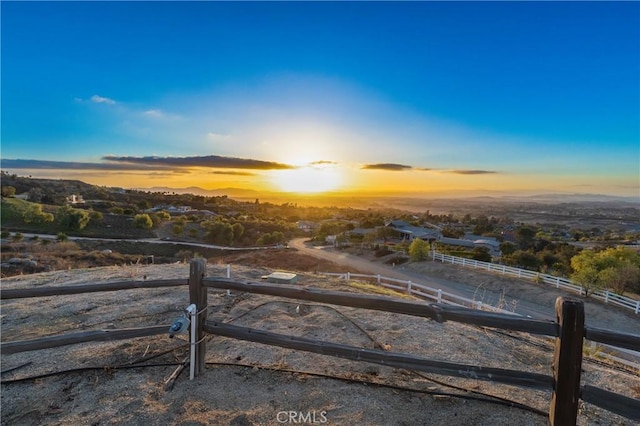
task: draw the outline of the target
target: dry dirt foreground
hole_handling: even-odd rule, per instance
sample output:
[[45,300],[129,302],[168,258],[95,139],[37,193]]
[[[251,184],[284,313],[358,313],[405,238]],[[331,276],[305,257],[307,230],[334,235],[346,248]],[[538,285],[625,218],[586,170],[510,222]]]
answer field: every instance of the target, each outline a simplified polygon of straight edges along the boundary
[[[188,356],[186,334],[170,339],[167,334],[152,337],[106,343],[89,343],[1,357],[2,372],[19,367],[2,375],[1,418],[2,425],[272,425],[285,424],[380,425],[546,425],[551,393],[497,384],[425,374],[217,337],[207,339],[207,371],[190,382],[188,367],[169,389],[165,384],[177,367]],[[402,315],[308,303],[263,296],[209,290],[209,317],[239,325],[370,348],[378,348],[417,355],[430,359],[551,374],[553,350],[548,341],[520,333],[498,334],[493,331],[454,323],[439,324],[429,320]],[[2,342],[80,331],[170,324],[188,306],[187,286],[1,301]],[[63,285],[128,280],[186,278],[189,272],[188,264],[111,267],[63,271],[3,279],[3,288]],[[584,362],[583,382],[635,398],[640,397],[640,375]],[[632,422],[585,403],[580,410],[578,425],[626,425]],[[344,291],[372,291],[313,274],[303,274],[298,284]],[[233,265],[233,279],[254,280],[271,271],[257,267],[247,268]],[[479,400],[487,397],[474,392],[494,395],[527,405],[543,414]],[[208,276],[222,276],[225,268],[221,265],[208,265]],[[479,273],[475,279],[487,281],[487,277]]]

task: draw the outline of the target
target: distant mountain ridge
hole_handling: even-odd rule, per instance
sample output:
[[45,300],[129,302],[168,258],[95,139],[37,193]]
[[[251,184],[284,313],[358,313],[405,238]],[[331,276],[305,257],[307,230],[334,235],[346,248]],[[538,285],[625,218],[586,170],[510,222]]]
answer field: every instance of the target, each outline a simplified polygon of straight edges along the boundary
[[[384,193],[340,192],[320,194],[300,194],[229,187],[225,188],[207,189],[195,185],[183,188],[160,186],[145,188],[122,188],[138,191],[174,194],[191,194],[203,196],[225,196],[245,201],[258,199],[262,201],[303,203],[309,205],[329,205],[346,204],[359,207],[392,205],[396,207],[401,204],[444,202],[453,201],[481,203],[501,203],[510,202],[560,204],[565,203],[621,203],[636,208],[640,205],[640,194],[636,197],[581,193],[546,193],[526,195],[484,191],[476,195],[467,191],[440,192],[434,193],[390,192]],[[2,172],[2,186],[15,186],[17,194],[26,192],[35,187],[47,191],[63,192],[67,194],[76,193],[86,196],[91,193],[98,194],[111,188],[86,183],[79,180],[49,179],[22,177]]]
[[[636,204],[640,204],[640,197],[618,196],[602,194],[576,193],[548,193],[529,195],[497,194],[477,196],[469,195],[465,193],[458,196],[453,193],[446,197],[441,194],[417,194],[413,193],[377,194],[364,194],[356,192],[338,192],[340,193],[321,194],[319,198],[329,198],[338,199],[355,197],[359,199],[410,199],[440,200],[444,198],[473,201],[486,201],[503,202],[507,201],[558,203],[605,202],[622,202]],[[196,186],[179,188],[163,187],[139,188],[132,188],[141,191],[162,192],[182,194],[190,194],[206,196],[217,196],[226,195],[230,197],[247,198],[261,198],[278,199],[289,198],[293,196],[306,199],[317,198],[317,194],[291,194],[282,192],[264,191],[259,191],[251,189],[234,188],[230,187],[226,188],[207,189]]]

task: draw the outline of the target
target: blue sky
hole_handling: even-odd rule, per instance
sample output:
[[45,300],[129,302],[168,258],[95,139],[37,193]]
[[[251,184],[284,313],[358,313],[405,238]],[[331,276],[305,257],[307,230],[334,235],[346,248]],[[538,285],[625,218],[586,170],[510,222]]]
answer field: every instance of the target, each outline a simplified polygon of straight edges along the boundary
[[457,191],[576,192],[640,196],[640,2],[407,2],[403,3],[193,2],[2,2],[2,169],[21,174],[78,178],[93,183],[143,187],[160,182],[168,186],[237,187],[304,191],[286,181],[324,180],[334,182],[321,190],[355,189],[361,191],[405,189],[417,192]]

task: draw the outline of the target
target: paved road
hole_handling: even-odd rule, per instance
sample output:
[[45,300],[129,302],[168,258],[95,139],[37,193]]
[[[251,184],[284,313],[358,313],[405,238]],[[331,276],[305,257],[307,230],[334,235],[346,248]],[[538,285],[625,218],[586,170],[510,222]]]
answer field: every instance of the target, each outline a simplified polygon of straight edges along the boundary
[[[500,294],[486,290],[481,291],[470,285],[439,278],[427,276],[400,267],[394,267],[369,261],[360,257],[344,253],[331,248],[311,247],[304,244],[305,238],[291,240],[289,246],[311,256],[333,262],[345,267],[345,272],[352,272],[359,271],[363,273],[375,275],[379,274],[386,277],[412,282],[473,300],[480,300],[488,305],[498,306],[501,296]],[[513,299],[505,298],[506,306],[516,306],[516,313],[536,319],[555,320],[555,306],[544,306],[528,301],[518,300],[513,303]]]

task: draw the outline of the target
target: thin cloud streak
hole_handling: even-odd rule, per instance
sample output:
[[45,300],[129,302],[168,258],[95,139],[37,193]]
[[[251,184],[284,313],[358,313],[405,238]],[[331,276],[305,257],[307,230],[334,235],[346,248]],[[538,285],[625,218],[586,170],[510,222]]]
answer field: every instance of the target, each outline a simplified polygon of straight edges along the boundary
[[366,170],[377,170],[398,171],[410,170],[414,168],[411,166],[399,164],[391,163],[378,163],[374,164],[367,164],[361,167],[361,169]]
[[211,172],[211,174],[218,175],[223,175],[242,176],[257,176],[255,175],[257,174],[248,172],[230,171],[213,171],[215,172]]
[[309,163],[312,166],[333,165],[337,165],[338,163],[334,161],[322,160],[318,160],[320,161],[316,161]]
[[496,174],[500,173],[496,171],[482,170],[451,170],[449,171],[444,172],[447,173],[455,174],[468,175],[475,175],[492,174]]

